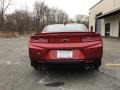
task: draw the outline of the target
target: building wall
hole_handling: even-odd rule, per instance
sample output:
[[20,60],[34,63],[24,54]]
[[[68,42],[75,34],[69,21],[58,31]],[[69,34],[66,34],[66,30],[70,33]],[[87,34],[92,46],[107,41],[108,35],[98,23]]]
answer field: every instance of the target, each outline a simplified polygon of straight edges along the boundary
[[103,2],[100,2],[99,4],[90,10],[89,21],[89,30],[92,25],[93,27],[93,31],[95,31],[95,20],[96,14],[101,13],[103,10],[103,8],[101,8],[103,4]]
[[120,7],[120,0],[114,0],[115,2],[115,9]]
[[101,31],[102,29],[101,34],[103,36],[105,36],[105,25],[106,23],[110,23],[111,24],[110,27],[110,36],[117,37],[119,37],[119,26],[120,18],[120,14],[118,15],[113,16],[103,19],[102,20],[102,25],[101,29],[102,27]]
[[[95,19],[96,15],[100,13],[104,14],[118,8],[120,8],[120,0],[101,0],[101,2],[97,4],[93,7],[90,9],[89,22],[89,29],[90,29],[92,25],[93,27],[93,31],[95,31]],[[101,31],[102,29],[101,34],[103,36],[105,36],[105,23],[110,22],[111,24],[111,26],[110,35],[113,36],[117,37],[118,35],[119,27],[119,23],[120,19],[117,18],[120,18],[120,16],[118,15],[104,19],[101,20]]]

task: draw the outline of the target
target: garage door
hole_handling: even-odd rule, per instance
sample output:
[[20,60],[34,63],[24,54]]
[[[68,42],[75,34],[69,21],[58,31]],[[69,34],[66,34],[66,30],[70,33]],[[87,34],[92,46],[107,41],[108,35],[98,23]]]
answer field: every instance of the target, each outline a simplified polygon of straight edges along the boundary
[[95,31],[99,33],[101,33],[101,19],[96,19],[96,23],[95,27],[96,25]]

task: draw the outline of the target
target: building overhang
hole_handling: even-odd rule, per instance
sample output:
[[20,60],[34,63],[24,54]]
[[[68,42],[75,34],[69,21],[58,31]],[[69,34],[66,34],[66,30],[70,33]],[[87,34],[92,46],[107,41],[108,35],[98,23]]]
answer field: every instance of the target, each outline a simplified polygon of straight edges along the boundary
[[100,1],[90,8],[89,10],[93,9],[93,8],[103,1],[104,0],[100,0]]
[[100,19],[112,16],[116,15],[120,13],[120,8],[118,8],[109,12],[96,17],[96,19]]

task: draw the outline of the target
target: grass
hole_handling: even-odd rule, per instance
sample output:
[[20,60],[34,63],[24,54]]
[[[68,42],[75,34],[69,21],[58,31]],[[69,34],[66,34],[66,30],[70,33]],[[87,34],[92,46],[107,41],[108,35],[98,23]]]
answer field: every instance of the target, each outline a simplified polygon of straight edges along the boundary
[[29,37],[33,34],[32,33],[28,33],[20,34],[17,32],[0,32],[0,38],[16,38],[25,37]]

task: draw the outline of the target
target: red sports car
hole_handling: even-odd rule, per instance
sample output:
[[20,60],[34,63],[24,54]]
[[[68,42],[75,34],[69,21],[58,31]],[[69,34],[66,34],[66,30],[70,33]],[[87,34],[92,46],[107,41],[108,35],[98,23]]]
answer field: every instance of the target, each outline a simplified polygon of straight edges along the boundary
[[31,37],[29,43],[29,54],[31,63],[31,67],[32,66],[37,69],[38,67],[43,69],[48,66],[50,65],[53,66],[67,66],[71,65],[83,67],[87,69],[92,69],[90,68],[97,69],[100,67],[101,63],[102,56],[103,52],[103,43],[100,34],[93,32],[89,32],[85,26],[86,25],[80,24],[53,24],[55,25],[50,25],[46,26],[42,33],[36,34],[32,36]]

